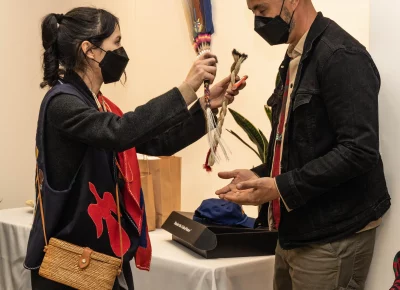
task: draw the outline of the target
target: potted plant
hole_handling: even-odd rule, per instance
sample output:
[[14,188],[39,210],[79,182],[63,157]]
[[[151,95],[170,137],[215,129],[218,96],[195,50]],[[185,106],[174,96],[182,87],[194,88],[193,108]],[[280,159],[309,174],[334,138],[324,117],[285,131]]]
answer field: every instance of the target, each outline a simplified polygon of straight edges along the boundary
[[[237,124],[242,128],[256,147],[256,150],[246,142],[237,134],[231,130],[226,130],[240,140],[243,144],[252,150],[260,159],[262,163],[266,163],[267,159],[268,149],[268,144],[269,144],[268,140],[260,129],[256,128],[250,121],[236,111],[229,108],[229,110]],[[265,104],[264,109],[272,128],[272,112],[270,108]],[[275,87],[277,87],[281,81],[280,74],[278,71],[275,81]]]
[[[242,139],[238,134],[231,130],[226,130],[233,135],[238,139],[246,146],[252,150],[260,159],[262,163],[266,163],[267,159],[268,150],[268,146],[269,142],[265,135],[261,130],[257,128],[247,119],[235,110],[229,108],[229,110],[237,124],[243,129],[249,138],[255,146],[255,148]],[[267,116],[271,125],[272,125],[272,112],[270,108],[265,105],[264,108]]]

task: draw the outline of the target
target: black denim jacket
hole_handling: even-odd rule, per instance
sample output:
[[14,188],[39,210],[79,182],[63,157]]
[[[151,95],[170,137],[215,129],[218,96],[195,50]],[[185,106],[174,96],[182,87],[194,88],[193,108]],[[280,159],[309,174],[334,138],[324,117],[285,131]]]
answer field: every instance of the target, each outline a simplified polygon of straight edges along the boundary
[[[363,46],[334,22],[319,13],[308,34],[292,93],[284,142],[281,166],[281,174],[275,178],[282,197],[291,211],[287,211],[281,202],[281,222],[279,232],[279,239],[282,247],[288,249],[297,247],[310,243],[334,241],[353,234],[362,229],[370,222],[381,217],[390,208],[390,199],[385,180],[383,166],[379,150],[378,97],[380,86],[380,76],[371,56]],[[269,158],[265,164],[253,169],[259,176],[269,176],[271,169],[275,139],[285,80],[290,60],[287,54],[279,70],[281,79],[268,102],[273,112],[273,126],[268,151]],[[259,225],[268,226],[268,204],[264,204],[261,209],[258,220]]]

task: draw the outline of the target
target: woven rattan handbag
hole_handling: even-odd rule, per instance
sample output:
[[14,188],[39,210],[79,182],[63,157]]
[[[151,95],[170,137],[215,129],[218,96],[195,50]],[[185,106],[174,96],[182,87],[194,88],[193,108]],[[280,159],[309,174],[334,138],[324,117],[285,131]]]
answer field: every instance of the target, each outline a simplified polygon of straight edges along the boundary
[[116,277],[121,273],[122,261],[123,257],[122,252],[122,241],[119,198],[118,185],[116,185],[116,196],[119,230],[121,254],[121,259],[93,251],[89,248],[80,247],[52,237],[48,243],[47,239],[41,190],[43,181],[43,172],[37,169],[36,180],[38,188],[38,201],[40,205],[41,217],[45,243],[45,255],[39,270],[39,275],[45,278],[68,286],[76,289],[89,290],[112,290]]

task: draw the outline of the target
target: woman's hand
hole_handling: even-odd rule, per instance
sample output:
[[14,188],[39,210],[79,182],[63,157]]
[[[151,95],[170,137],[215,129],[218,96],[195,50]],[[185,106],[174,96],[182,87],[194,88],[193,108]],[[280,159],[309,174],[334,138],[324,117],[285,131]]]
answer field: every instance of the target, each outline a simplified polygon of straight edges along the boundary
[[[232,103],[234,100],[235,96],[239,94],[239,91],[243,89],[246,85],[246,84],[245,80],[237,89],[233,88],[230,84],[231,77],[229,74],[229,76],[225,78],[213,86],[211,87],[210,94],[210,105],[211,109],[217,109],[221,107],[225,98],[228,100],[228,104]],[[200,100],[202,107],[205,108],[205,101],[203,96]],[[236,82],[240,80],[240,79],[237,75],[236,80]]]
[[193,64],[187,76],[185,81],[196,93],[202,84],[204,80],[209,80],[211,85],[215,78],[217,70],[216,63],[217,65],[217,59],[215,55],[208,52],[200,56]]

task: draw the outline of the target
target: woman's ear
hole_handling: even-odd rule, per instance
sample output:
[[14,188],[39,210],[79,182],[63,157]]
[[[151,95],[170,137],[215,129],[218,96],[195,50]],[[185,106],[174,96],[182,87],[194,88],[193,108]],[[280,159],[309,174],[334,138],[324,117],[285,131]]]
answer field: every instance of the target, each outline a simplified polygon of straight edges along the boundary
[[81,45],[81,48],[83,52],[86,56],[87,57],[94,60],[95,58],[95,56],[93,52],[93,44],[92,44],[88,41],[83,41]]

